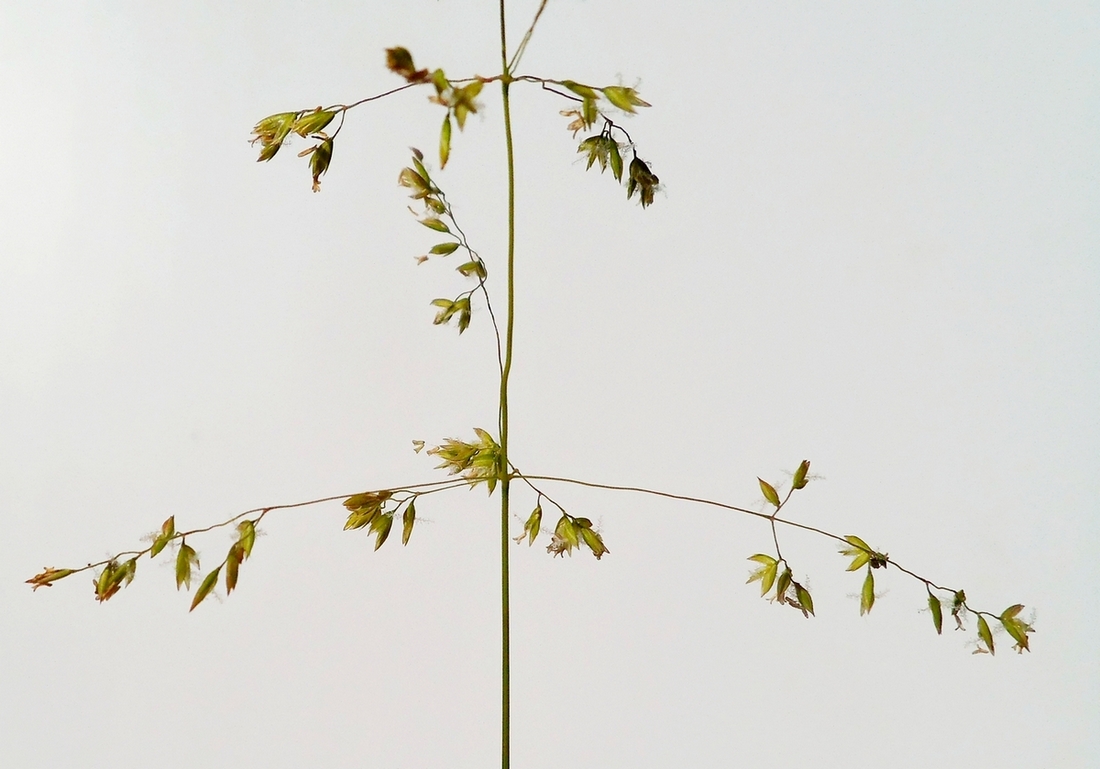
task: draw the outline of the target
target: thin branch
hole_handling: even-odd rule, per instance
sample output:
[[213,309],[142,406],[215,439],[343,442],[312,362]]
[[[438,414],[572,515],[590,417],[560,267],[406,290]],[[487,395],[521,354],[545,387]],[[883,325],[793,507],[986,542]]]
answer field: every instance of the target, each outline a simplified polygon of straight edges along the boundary
[[[584,99],[572,93],[565,93],[549,86],[548,84],[563,84],[563,81],[537,77],[537,76],[526,75],[514,78],[518,81],[539,83],[543,91],[549,92],[573,102],[583,103]],[[612,129],[617,130],[626,137],[628,145],[633,149],[634,143],[628,131],[621,125],[610,118],[601,110],[596,111],[605,124],[603,133],[609,136]],[[597,90],[601,89],[590,86],[585,86]]]
[[509,461],[509,465],[514,472],[515,477],[520,479],[537,494],[540,498],[544,498],[557,508],[563,515],[569,515],[564,507],[547,494],[547,493],[533,484],[530,479],[535,476],[529,476],[525,475]]
[[[537,480],[576,485],[590,488],[638,493],[663,498],[700,504],[740,513],[769,521],[773,526],[777,523],[814,533],[840,542],[850,547],[851,543],[844,537],[813,526],[778,517],[778,508],[775,514],[768,514],[704,498],[678,494],[640,487],[599,483],[564,477],[541,475],[522,475],[517,472],[516,477],[526,480]],[[885,561],[900,571],[935,589],[956,594],[960,591],[953,588],[942,586],[902,566],[888,556]],[[974,614],[987,613],[973,610],[966,606],[967,610]],[[790,490],[783,504],[790,498]],[[778,551],[778,538],[775,542]]]
[[517,48],[511,60],[507,65],[506,71],[510,72],[514,71],[520,60],[533,34],[535,28],[542,14],[546,7],[548,0],[542,0],[531,24],[527,30],[520,44]]
[[[205,533],[229,526],[248,516],[258,514],[256,524],[271,511],[293,509],[346,499],[362,492],[352,493],[330,496],[299,502],[254,508],[241,512],[222,522],[199,528],[176,532],[169,541]],[[372,493],[393,493],[418,489],[428,489],[417,494],[422,495],[470,485],[468,480],[463,478],[448,478],[448,479],[373,490]],[[106,559],[71,570],[71,575],[107,565],[127,557],[139,558],[153,550],[151,546],[139,551],[132,550],[122,551]]]
[[479,283],[478,287],[484,295],[488,312],[490,316],[495,338],[499,373],[503,377],[504,361],[500,328],[492,305],[486,283],[485,275],[487,271],[484,261],[480,256],[469,244],[465,233],[459,224],[454,214],[453,208],[447,199],[446,194],[437,187],[437,194],[445,206],[446,212],[460,239],[462,247],[469,253],[470,257],[481,265],[482,270],[478,277]]
[[330,106],[327,110],[337,110],[346,111],[354,108],[366,103],[381,99],[399,92],[418,86],[427,84],[422,82],[408,83],[379,94],[361,99],[351,104],[346,105],[340,104]]

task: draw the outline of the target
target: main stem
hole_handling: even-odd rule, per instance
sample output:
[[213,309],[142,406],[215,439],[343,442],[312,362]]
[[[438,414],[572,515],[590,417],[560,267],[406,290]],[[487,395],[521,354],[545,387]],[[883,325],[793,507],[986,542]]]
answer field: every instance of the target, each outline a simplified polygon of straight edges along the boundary
[[509,422],[508,399],[508,385],[513,353],[515,227],[515,183],[513,141],[510,114],[509,88],[512,81],[507,52],[505,0],[499,0],[500,34],[502,70],[502,105],[506,143],[508,188],[507,297],[507,314],[503,363],[500,382],[499,407],[499,423],[501,455],[501,611],[502,619],[501,642],[502,677],[501,682],[501,768],[510,768],[510,627],[509,560],[510,482],[508,472]]

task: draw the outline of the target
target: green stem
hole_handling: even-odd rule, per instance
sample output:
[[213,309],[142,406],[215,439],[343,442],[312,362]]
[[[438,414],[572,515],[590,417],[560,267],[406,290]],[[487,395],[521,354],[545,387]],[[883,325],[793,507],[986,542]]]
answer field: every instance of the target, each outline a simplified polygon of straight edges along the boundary
[[507,472],[509,438],[508,385],[513,353],[514,304],[515,213],[515,183],[513,141],[510,114],[509,90],[512,78],[507,55],[505,0],[499,0],[499,6],[502,73],[501,84],[507,159],[508,191],[507,299],[504,360],[500,378],[499,421],[501,456],[501,589],[502,642],[501,715],[501,769],[509,769],[510,763],[510,622],[509,565],[510,476]]

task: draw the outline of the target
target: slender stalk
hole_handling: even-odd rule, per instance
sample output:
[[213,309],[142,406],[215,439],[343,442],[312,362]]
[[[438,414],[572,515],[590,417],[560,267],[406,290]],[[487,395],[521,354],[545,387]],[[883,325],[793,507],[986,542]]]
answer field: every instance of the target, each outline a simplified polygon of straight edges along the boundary
[[510,475],[507,471],[509,438],[508,384],[513,354],[514,304],[515,210],[515,177],[513,141],[510,114],[509,91],[512,79],[507,53],[505,0],[499,0],[500,35],[502,71],[501,81],[507,164],[508,190],[507,298],[504,361],[501,373],[499,403],[499,435],[501,451],[501,530],[500,534],[501,552],[501,655],[502,667],[501,690],[501,768],[510,768],[510,624],[509,567]]
[[516,50],[511,61],[508,65],[508,72],[514,72],[533,34],[535,28],[542,14],[546,7],[548,0],[542,0],[537,10],[533,20]]

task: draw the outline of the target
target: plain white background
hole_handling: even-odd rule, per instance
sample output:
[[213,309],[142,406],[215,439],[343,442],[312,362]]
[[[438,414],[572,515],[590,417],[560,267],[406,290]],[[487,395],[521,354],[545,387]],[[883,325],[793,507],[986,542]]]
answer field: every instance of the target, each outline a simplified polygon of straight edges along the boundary
[[[654,107],[623,121],[666,188],[648,211],[578,160],[558,96],[515,86],[519,221],[517,345],[513,403],[514,459],[521,469],[706,496],[763,509],[756,475],[781,484],[804,457],[822,477],[796,496],[789,515],[842,534],[853,533],[993,612],[1020,601],[1037,624],[1032,654],[973,656],[973,631],[935,636],[920,585],[894,571],[877,574],[880,597],[871,617],[858,617],[859,582],[827,539],[786,531],[784,553],[815,593],[816,619],[758,599],[745,557],[770,548],[770,534],[757,520],[638,497],[559,487],[554,498],[599,523],[612,554],[552,560],[540,547],[513,550],[514,764],[518,767],[836,765],[1092,767],[1100,755],[1100,658],[1097,653],[1100,252],[1100,10],[1095,3],[747,4],[552,0],[520,69],[547,77],[634,86]],[[453,261],[415,262],[436,240],[410,216],[396,178],[414,144],[432,159],[442,113],[417,90],[350,112],[320,194],[311,194],[302,141],[260,166],[246,138],[254,122],[270,113],[354,100],[400,84],[383,66],[383,48],[399,44],[455,77],[500,71],[493,2],[5,3],[0,31],[0,87],[8,139],[0,190],[0,763],[6,766],[485,767],[498,760],[497,508],[480,490],[426,498],[408,548],[345,532],[339,504],[270,515],[234,594],[187,614],[190,596],[175,593],[169,557],[140,563],[135,583],[105,605],[95,604],[86,573],[34,594],[22,582],[45,566],[76,566],[133,546],[171,514],[182,529],[213,523],[245,509],[434,478],[432,459],[412,453],[410,440],[468,436],[495,421],[493,338],[483,310],[465,335],[431,325],[430,300],[464,290]],[[505,176],[498,90],[488,86],[440,179],[501,295]],[[219,532],[194,541],[207,565],[219,562],[230,539]],[[510,3],[513,45],[538,3]],[[534,500],[517,492],[516,533]]]

